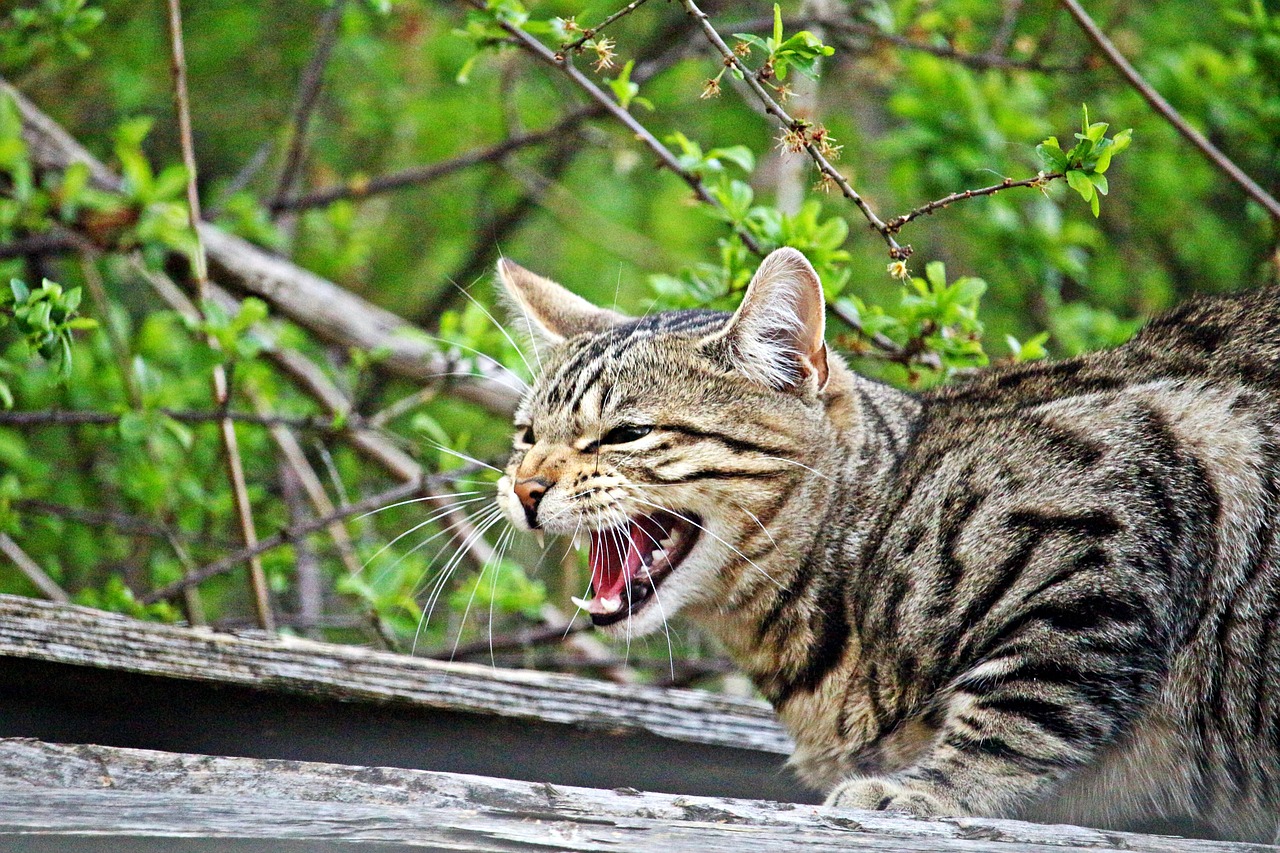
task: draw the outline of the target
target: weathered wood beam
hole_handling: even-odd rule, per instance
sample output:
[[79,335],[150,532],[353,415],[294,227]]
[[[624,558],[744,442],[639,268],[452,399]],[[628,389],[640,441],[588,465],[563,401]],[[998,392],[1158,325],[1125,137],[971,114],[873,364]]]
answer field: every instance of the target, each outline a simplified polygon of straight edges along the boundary
[[55,604],[16,596],[0,595],[0,657],[11,657],[320,697],[337,701],[373,701],[564,725],[587,731],[646,734],[677,741],[788,755],[793,747],[766,703],[721,696],[702,691],[612,684],[567,675],[439,661],[287,637],[243,636],[141,621],[88,608]]
[[[204,222],[200,228],[214,280],[237,293],[262,298],[282,314],[329,343],[368,350],[382,349],[389,355],[378,363],[378,368],[423,384],[447,384],[452,394],[503,415],[512,412],[520,396],[521,380],[491,359],[466,359],[473,376],[450,376],[460,368],[437,348],[434,341],[422,330],[398,316],[284,259]],[[23,136],[37,169],[60,171],[76,161],[87,164],[92,180],[99,188],[118,193],[122,180],[93,156],[69,134],[1,77],[0,94],[13,98],[23,119]]]
[[464,851],[652,851],[702,853],[787,850],[800,846],[811,851],[909,851],[913,853],[1069,853],[1077,851],[1128,851],[1132,853],[1254,853],[1278,848],[972,818],[929,820],[879,813],[732,799],[662,795],[629,789],[601,790],[421,771],[200,756],[88,746],[61,746],[29,740],[0,740],[0,839],[115,835],[131,838],[230,838],[276,842],[326,843],[325,851],[346,844],[390,843],[398,848]]

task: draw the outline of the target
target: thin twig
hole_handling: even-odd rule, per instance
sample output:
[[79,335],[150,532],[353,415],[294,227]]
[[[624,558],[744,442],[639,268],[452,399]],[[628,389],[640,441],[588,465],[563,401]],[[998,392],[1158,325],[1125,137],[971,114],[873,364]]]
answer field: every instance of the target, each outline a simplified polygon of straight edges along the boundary
[[756,72],[746,66],[738,55],[726,44],[705,13],[691,0],[681,0],[686,12],[698,22],[708,40],[721,55],[724,64],[740,72],[745,82],[760,101],[766,112],[775,118],[785,133],[796,134],[803,140],[803,148],[818,167],[820,172],[840,189],[842,194],[858,208],[873,230],[880,234],[888,246],[890,257],[903,260],[911,254],[910,246],[899,246],[893,234],[861,195],[856,192],[845,177],[836,169],[808,132],[809,124],[794,119],[762,85]]
[[25,257],[68,253],[79,247],[75,240],[64,234],[54,231],[23,236],[11,243],[0,245],[0,260]]
[[334,0],[320,20],[314,52],[301,77],[293,111],[289,142],[274,199],[283,199],[292,192],[306,152],[309,126],[324,80],[324,72],[336,43],[340,23],[346,0]]
[[405,188],[427,184],[472,166],[499,161],[520,149],[560,138],[599,111],[585,107],[567,115],[554,125],[543,130],[516,135],[489,147],[476,149],[440,162],[411,168],[368,180],[355,179],[339,185],[323,188],[298,197],[275,199],[270,204],[273,211],[297,210],[324,206],[343,199],[360,199]]
[[[239,550],[176,581],[140,597],[141,603],[148,604],[175,597],[185,588],[233,570],[248,560],[255,558],[264,553],[321,530],[338,521],[376,509],[421,493],[422,483],[405,483],[368,497],[360,501],[338,509],[331,514],[296,525]],[[444,479],[443,475],[438,475],[439,479]]]
[[930,214],[955,202],[983,196],[989,196],[1008,189],[1027,187],[1039,188],[1054,180],[1065,178],[1064,173],[1042,173],[1034,178],[1019,180],[1006,178],[1001,183],[977,189],[957,192],[928,203],[887,221],[886,226],[895,233],[908,223],[922,215]]
[[574,41],[561,46],[560,51],[563,54],[578,50],[588,41],[592,39],[617,20],[629,14],[648,0],[633,0],[622,8],[609,16],[597,26],[583,29],[581,37]]
[[[723,210],[722,206],[709,192],[698,176],[681,167],[675,155],[632,115],[574,66],[568,56],[557,54],[519,27],[500,18],[497,23],[525,50],[545,63],[563,72],[569,79],[629,130],[657,156],[661,165],[676,175],[690,187],[699,200],[719,210]],[[763,253],[759,244],[745,228],[735,225],[740,238],[750,251],[757,254]],[[486,5],[478,0],[469,0],[474,8],[484,9]]]
[[[193,257],[194,276],[198,304],[203,304],[208,292],[208,264],[199,226],[201,219],[197,183],[197,170],[191,122],[180,0],[168,0],[169,22],[172,51],[175,103],[178,116],[183,158],[187,173],[187,192],[191,224],[195,241]],[[229,476],[242,536],[247,548],[253,548],[257,539],[238,442],[232,420],[224,418],[219,423]],[[249,581],[259,623],[266,632],[274,630],[269,594],[265,574],[260,560],[254,554],[249,559]],[[224,409],[229,405],[230,387],[226,373],[221,365],[215,365],[212,375],[214,401],[217,408]],[[217,346],[215,339],[210,338],[211,345]]]
[[14,563],[27,579],[49,599],[61,603],[69,603],[72,599],[8,534],[0,533],[0,551]]
[[1272,218],[1280,221],[1280,203],[1257,183],[1208,139],[1188,123],[1135,69],[1076,0],[1060,0],[1085,34],[1147,103],[1189,141],[1214,165],[1239,185],[1251,198],[1264,207]]

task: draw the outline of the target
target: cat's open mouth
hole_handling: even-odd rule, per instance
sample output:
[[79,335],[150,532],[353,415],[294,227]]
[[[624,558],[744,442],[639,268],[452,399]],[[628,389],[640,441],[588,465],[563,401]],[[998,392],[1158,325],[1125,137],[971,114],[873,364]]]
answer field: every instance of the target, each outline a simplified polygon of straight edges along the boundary
[[689,554],[699,538],[700,522],[692,516],[658,511],[650,515],[637,516],[624,525],[591,532],[589,561],[592,575],[592,599],[573,599],[574,603],[588,613],[596,626],[615,624],[642,607],[656,595],[656,589]]

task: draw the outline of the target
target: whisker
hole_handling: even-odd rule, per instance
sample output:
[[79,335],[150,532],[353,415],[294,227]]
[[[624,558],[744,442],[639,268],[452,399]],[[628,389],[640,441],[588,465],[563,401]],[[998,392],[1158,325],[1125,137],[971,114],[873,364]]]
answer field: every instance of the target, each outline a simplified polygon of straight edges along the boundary
[[448,497],[461,497],[472,495],[480,494],[480,490],[475,490],[464,492],[454,492],[447,495],[431,495],[408,499],[383,506],[360,515],[356,516],[353,520],[361,520],[375,514],[398,507],[410,504],[427,501],[444,499]]
[[433,446],[437,449],[461,459],[496,472],[502,474],[502,470],[494,466],[459,451],[454,450],[444,445],[429,438],[424,437],[425,441]]
[[[530,374],[536,373],[518,343],[510,335],[503,324],[496,319],[491,313],[462,286],[450,280],[454,287],[482,311],[515,349]],[[541,368],[540,356],[539,358],[539,373]],[[537,348],[535,344],[535,355],[537,355]]]
[[[488,496],[472,498],[463,501],[458,501],[444,507],[438,508],[423,521],[415,525],[397,536],[385,544],[363,564],[362,571],[367,568],[383,553],[405,537],[443,517],[447,516],[461,507],[489,500]],[[399,559],[398,561],[378,575],[379,578],[392,568],[399,564]]]
[[[507,546],[511,541],[514,529],[509,523],[506,528],[499,536],[495,549],[493,578],[491,584],[491,593],[489,611],[488,633],[489,647],[492,668],[496,669],[496,660],[493,645],[493,636],[494,610],[496,601],[498,577],[501,569],[503,556]],[[458,632],[461,637],[461,625]]]
[[520,387],[511,389],[517,391],[523,391],[529,388],[528,383],[514,373],[509,371],[498,377],[476,371],[457,370],[439,372],[423,375],[423,380],[457,376],[470,377],[505,384],[508,388],[513,387],[503,381],[508,375],[520,382]]
[[[459,623],[459,627],[450,656],[452,661],[461,642],[462,633],[468,616],[481,583],[491,561],[486,561],[481,566],[480,570]],[[472,537],[469,537],[468,544],[483,535],[486,531],[496,524],[501,518],[497,517],[491,519],[475,531]],[[499,567],[495,565],[493,570],[497,571]],[[460,549],[460,553],[466,549]]]
[[[433,584],[433,590],[428,599],[428,604],[420,621],[410,653],[415,653],[418,640],[428,624],[448,580],[472,545],[476,541],[490,528],[501,519],[501,512],[495,507],[483,516],[479,526],[470,531],[459,547],[446,563],[439,576]],[[479,579],[483,577],[484,565],[482,565]],[[466,612],[459,627],[465,624]],[[451,540],[457,536],[456,532]],[[437,556],[443,551],[443,547]],[[430,562],[434,563],[435,558]]]
[[823,479],[833,483],[838,482],[833,478],[820,472],[805,464],[789,458],[783,457],[764,456],[759,458],[772,461],[779,461],[795,465],[804,469]]

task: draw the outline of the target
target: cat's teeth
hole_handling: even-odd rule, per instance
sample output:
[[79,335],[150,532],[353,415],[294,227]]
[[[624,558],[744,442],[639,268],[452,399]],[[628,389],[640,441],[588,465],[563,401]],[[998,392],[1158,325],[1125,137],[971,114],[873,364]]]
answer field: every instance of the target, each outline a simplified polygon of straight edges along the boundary
[[667,560],[668,556],[668,551],[664,548],[654,551],[651,557],[649,565],[654,566],[658,565],[659,562]]
[[615,596],[610,598],[597,599],[603,611],[610,614],[618,611],[622,605],[620,597]]
[[583,610],[589,611],[591,602],[587,600],[572,596],[569,598],[574,605]]
[[541,530],[533,531],[535,538],[540,548],[545,550],[546,546],[545,539],[545,532]]
[[659,545],[661,549],[668,549],[674,544],[672,537],[668,537],[659,541]]
[[574,548],[578,550],[585,549],[586,545],[584,536],[580,533],[576,533],[573,540]]

